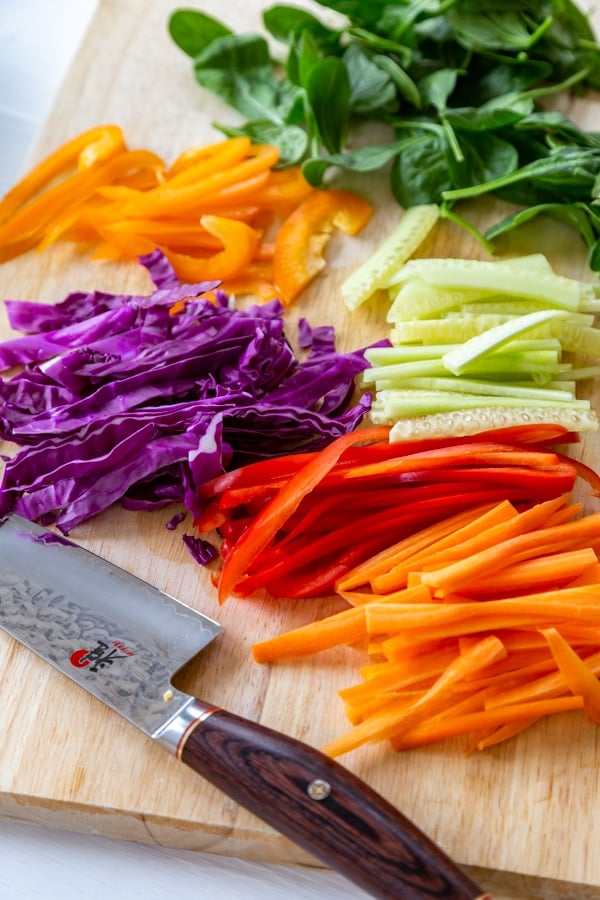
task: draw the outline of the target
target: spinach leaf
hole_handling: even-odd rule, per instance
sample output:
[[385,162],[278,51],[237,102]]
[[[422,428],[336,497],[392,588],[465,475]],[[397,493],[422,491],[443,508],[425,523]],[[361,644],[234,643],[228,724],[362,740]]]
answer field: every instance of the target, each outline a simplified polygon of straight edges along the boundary
[[581,235],[587,246],[591,248],[597,239],[597,235],[591,222],[587,206],[583,204],[546,203],[530,207],[506,217],[488,229],[485,237],[492,240],[530,221],[540,215],[545,215],[563,222],[571,226]]
[[316,187],[322,184],[324,175],[328,168],[334,167],[349,171],[360,173],[371,172],[382,168],[397,155],[404,145],[404,140],[378,145],[372,145],[363,147],[351,152],[340,153],[327,156],[314,156],[303,163],[302,170],[305,177],[310,184]]
[[275,39],[290,46],[293,44],[296,36],[304,32],[309,33],[323,46],[336,45],[339,41],[339,32],[328,28],[317,18],[307,11],[292,6],[278,5],[266,9],[263,13],[263,22],[266,29]]
[[[286,50],[281,65],[271,58],[267,42],[261,34],[236,35],[226,24],[195,10],[178,9],[167,23],[172,40],[192,59],[197,81],[239,112],[245,121],[236,126],[216,125],[226,134],[246,134],[254,141],[268,141],[280,147],[280,165],[300,164],[309,183],[320,186],[330,168],[357,174],[388,170],[392,195],[401,205],[438,202],[445,217],[468,229],[484,245],[506,229],[543,213],[570,223],[591,247],[590,258],[600,272],[600,132],[585,130],[543,102],[548,96],[600,87],[600,48],[588,18],[573,0],[421,0],[315,0],[334,15],[323,19],[315,12],[281,2],[263,11],[263,29]],[[453,208],[458,201],[491,194],[524,208],[485,238]],[[353,128],[359,122],[381,122],[393,130],[396,140],[353,149]]]
[[319,139],[329,152],[339,152],[346,138],[349,119],[351,88],[348,73],[343,61],[336,57],[329,56],[312,65],[305,82],[306,95],[313,115]]
[[448,166],[448,150],[443,129],[439,128],[436,132],[424,133],[405,139],[404,145],[397,154],[392,167],[390,182],[393,195],[399,204],[405,208],[416,205],[441,202],[444,192],[453,187]]
[[458,138],[462,152],[462,159],[457,161],[454,155],[449,156],[447,162],[452,181],[455,187],[477,185],[504,177],[516,170],[519,163],[517,151],[511,143],[491,131],[484,131],[476,134],[469,134],[468,140],[464,139],[464,135],[459,134]]
[[189,9],[180,9],[173,12],[168,21],[168,31],[175,44],[189,56],[194,57],[203,51],[213,41],[220,37],[224,37],[233,33],[230,29],[214,18],[204,13]]
[[349,103],[349,108],[352,113],[363,116],[375,113],[384,109],[393,111],[397,108],[396,93],[396,86],[389,73],[377,64],[377,57],[373,58],[358,44],[351,44],[347,49],[342,57],[348,76],[350,88]]
[[199,84],[218,95],[241,114],[251,119],[268,120],[276,122],[286,121],[281,109],[282,93],[278,82],[273,73],[267,41],[260,35],[248,34],[244,35],[230,35],[215,39],[194,59],[194,72]]

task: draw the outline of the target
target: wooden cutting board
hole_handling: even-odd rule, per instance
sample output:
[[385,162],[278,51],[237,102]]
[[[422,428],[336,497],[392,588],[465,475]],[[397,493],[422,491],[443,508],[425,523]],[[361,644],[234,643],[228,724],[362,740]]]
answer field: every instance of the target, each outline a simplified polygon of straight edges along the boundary
[[[316,861],[192,775],[134,729],[11,640],[0,633],[0,816],[78,831],[271,862],[316,865]],[[466,758],[461,741],[398,755],[383,746],[359,750],[343,761],[393,802],[500,898],[600,897],[600,774],[600,731],[577,712],[539,724],[508,745]],[[347,727],[336,690],[355,681],[361,658],[353,651],[330,653],[316,660],[262,668],[251,661],[251,643],[329,612],[327,604],[231,600],[219,609],[209,580],[184,549],[179,532],[164,528],[172,512],[137,514],[114,508],[75,530],[72,538],[222,622],[226,632],[190,666],[182,685],[204,698],[321,747]],[[172,0],[103,0],[34,151],[37,159],[89,125],[112,122],[121,126],[131,147],[147,147],[171,160],[181,149],[219,138],[212,121],[236,121],[235,115],[195,85],[189,60],[172,43],[165,28]],[[331,240],[328,269],[291,310],[289,329],[302,314],[313,324],[334,323],[341,349],[351,349],[387,334],[384,308],[371,307],[349,314],[341,302],[337,286],[400,217],[383,179],[354,184],[376,204],[376,214],[364,233],[357,239]],[[70,290],[98,288],[117,291],[150,290],[149,279],[134,265],[99,264],[62,245],[39,255],[32,253],[0,267],[0,296],[58,301]],[[591,279],[578,237],[558,225],[539,222],[499,248],[505,256],[539,249],[549,254],[558,272]],[[197,5],[243,31],[260,27],[260,0],[236,0],[227,4],[205,0]],[[421,255],[481,256],[481,249],[462,232],[440,225]],[[599,102],[594,97],[565,102],[563,111],[589,129],[595,128]],[[585,438],[578,452],[590,463],[599,465],[598,435]],[[8,334],[3,310],[0,327]]]

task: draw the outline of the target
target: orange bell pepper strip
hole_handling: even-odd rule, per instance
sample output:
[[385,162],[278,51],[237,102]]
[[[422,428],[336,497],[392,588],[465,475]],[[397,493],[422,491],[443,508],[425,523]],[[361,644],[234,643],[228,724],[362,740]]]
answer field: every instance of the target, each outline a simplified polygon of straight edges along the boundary
[[301,501],[315,486],[319,484],[348,448],[360,443],[367,442],[388,441],[389,428],[385,426],[375,426],[346,434],[340,437],[304,465],[286,484],[252,521],[236,543],[233,551],[227,556],[220,574],[218,584],[218,598],[220,603],[224,602],[227,598],[247,576],[247,570],[254,559],[273,539],[281,527],[298,507]]
[[372,216],[373,208],[367,200],[350,191],[326,189],[310,194],[288,217],[283,223],[276,238],[274,261],[274,274],[276,286],[284,303],[290,304],[325,266],[324,250],[335,228],[354,236],[365,226]]
[[176,176],[189,171],[205,161],[218,159],[222,165],[227,165],[240,160],[246,156],[251,147],[251,139],[245,136],[231,137],[212,144],[187,149],[179,154],[166,173],[166,178],[173,183]]
[[59,175],[69,170],[75,165],[82,170],[107,160],[126,149],[125,143],[121,129],[117,126],[107,125],[89,129],[64,144],[37,164],[9,190],[0,203],[0,224],[8,220],[22,205],[28,201],[43,187]]
[[209,233],[222,240],[223,250],[204,258],[175,253],[165,246],[160,247],[169,260],[179,278],[185,282],[191,283],[208,280],[221,280],[235,277],[247,267],[255,255],[260,239],[260,233],[245,223],[216,216],[204,215],[199,222]]
[[9,259],[16,255],[14,245],[22,246],[25,241],[28,247],[34,247],[47,233],[49,226],[56,234],[47,241],[55,240],[74,220],[83,202],[92,196],[99,187],[119,177],[141,169],[159,170],[165,166],[162,159],[149,151],[130,151],[126,150],[98,165],[76,172],[39,195],[17,211],[10,219],[0,226],[0,243],[2,247],[2,259]]
[[238,163],[208,175],[192,183],[171,188],[168,182],[156,189],[140,193],[138,197],[124,204],[120,210],[121,216],[126,217],[173,215],[189,214],[209,202],[215,204],[219,202],[220,194],[224,189],[243,182],[269,170],[279,160],[279,149],[271,145],[252,145],[247,158]]
[[[141,172],[151,172],[157,178],[164,169],[164,162],[159,156],[147,150],[134,150],[121,153],[99,166],[78,174],[73,180],[77,179],[77,193],[75,194],[70,180],[63,183],[64,191],[69,197],[70,201],[63,213],[59,212],[52,217],[50,225],[44,229],[44,233],[38,245],[38,250],[42,250],[60,238],[77,219],[85,202],[93,196],[100,185]],[[39,197],[40,206],[47,197]]]

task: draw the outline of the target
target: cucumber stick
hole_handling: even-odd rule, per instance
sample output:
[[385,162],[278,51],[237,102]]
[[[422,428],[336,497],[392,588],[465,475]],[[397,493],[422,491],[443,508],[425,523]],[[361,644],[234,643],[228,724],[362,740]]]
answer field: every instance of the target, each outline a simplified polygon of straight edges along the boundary
[[386,287],[390,278],[416,251],[437,223],[439,216],[439,208],[435,204],[410,207],[405,211],[400,221],[371,257],[351,274],[341,286],[342,296],[348,308],[353,310],[373,296],[379,290]]
[[596,431],[598,427],[598,420],[594,412],[588,409],[572,409],[568,406],[548,407],[493,408],[484,406],[474,410],[438,413],[415,418],[398,418],[392,425],[389,439],[391,443],[428,438],[435,439],[451,437],[461,437],[490,430],[514,426],[553,423],[574,432],[583,432]]
[[[398,232],[375,256],[371,271],[366,263],[355,273],[364,290],[387,289],[390,304],[387,315],[392,347],[369,347],[365,355],[370,367],[363,372],[363,386],[374,391],[370,417],[375,424],[392,424],[392,440],[430,436],[461,435],[526,422],[554,422],[576,432],[599,428],[599,421],[588,400],[576,399],[576,386],[600,373],[600,334],[594,326],[594,315],[600,311],[600,287],[555,273],[542,253],[497,262],[468,259],[411,259],[404,255],[408,243],[401,233],[396,255],[392,251]],[[562,357],[571,352],[591,358],[576,367]]]
[[441,359],[443,363],[454,375],[460,375],[473,363],[501,347],[506,345],[516,336],[558,317],[564,318],[568,315],[565,311],[553,309],[535,312],[522,316],[513,318],[478,335],[446,352]]

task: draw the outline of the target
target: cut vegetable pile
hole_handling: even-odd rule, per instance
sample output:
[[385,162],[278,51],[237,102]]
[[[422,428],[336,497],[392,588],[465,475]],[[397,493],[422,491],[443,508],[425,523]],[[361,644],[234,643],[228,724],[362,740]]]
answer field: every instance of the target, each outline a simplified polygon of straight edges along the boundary
[[[581,504],[570,501],[568,483],[557,477],[553,496],[533,503],[486,500],[465,501],[459,511],[442,512],[430,523],[395,540],[391,533],[385,547],[337,576],[335,586],[350,608],[254,645],[255,660],[264,663],[311,655],[348,644],[371,658],[361,666],[362,681],[340,692],[352,728],[325,748],[332,756],[347,753],[371,741],[389,740],[395,749],[406,749],[469,734],[469,749],[485,749],[513,736],[547,715],[583,708],[595,721],[600,721],[600,565],[600,514],[581,515]],[[552,451],[541,448],[568,436],[533,426],[520,434],[535,443],[518,449],[523,466],[537,460],[522,481],[533,487],[542,472],[553,477]],[[489,456],[489,486],[494,484],[492,457],[501,445],[473,442],[446,446],[443,455]],[[338,482],[360,471],[399,470],[387,460],[360,466],[349,463],[347,473],[338,467]],[[258,556],[237,588],[255,584],[252,573],[274,554],[255,544]],[[581,470],[599,495],[600,479],[592,473]],[[224,564],[237,574],[234,550]],[[514,459],[514,483],[521,482],[520,467]],[[258,513],[256,520],[263,525],[274,517]],[[278,532],[284,546],[296,536],[290,527],[291,538]],[[295,530],[311,518],[307,507]],[[286,559],[294,559],[290,547],[286,547]],[[236,584],[230,571],[226,584]],[[319,499],[315,496],[313,510],[319,510]],[[510,452],[505,444],[508,466],[510,472]]]
[[182,152],[170,167],[152,151],[128,149],[121,128],[111,125],[95,127],[73,138],[45,158],[12,188],[0,202],[0,263],[34,248],[41,250],[61,239],[93,246],[95,258],[133,260],[159,249],[166,255],[179,278],[187,283],[218,279],[227,293],[252,295],[265,301],[276,297],[290,304],[325,265],[324,249],[335,228],[354,236],[369,220],[373,211],[369,203],[357,194],[342,190],[322,191],[311,188],[298,167],[276,170],[280,150],[273,145],[252,143],[249,137],[241,136]]
[[358,425],[368,408],[369,396],[353,403],[355,378],[366,366],[363,350],[341,355],[335,349],[333,328],[324,325],[312,330],[306,321],[300,321],[299,339],[304,359],[295,357],[284,331],[282,304],[273,301],[243,310],[232,307],[226,294],[217,290],[217,283],[182,284],[160,250],[141,259],[157,287],[152,294],[139,296],[76,292],[54,305],[19,300],[5,301],[11,327],[30,333],[0,343],[0,368],[24,367],[0,383],[0,436],[22,448],[5,464],[0,491],[0,511],[16,510],[29,519],[56,524],[64,533],[118,500],[127,508],[149,509],[184,500],[196,514],[198,486],[230,466],[295,450],[316,450]]
[[222,603],[229,595],[249,596],[262,589],[277,597],[295,598],[330,595],[351,569],[388,549],[420,529],[451,516],[508,500],[520,506],[566,494],[572,490],[579,472],[598,490],[600,481],[588,468],[549,448],[547,444],[572,440],[574,436],[561,426],[529,426],[458,439],[389,443],[389,427],[366,428],[343,436],[318,453],[307,455],[292,454],[270,462],[247,466],[215,478],[200,486],[199,503],[204,509],[195,522],[200,533],[206,535],[218,528],[223,538],[221,553],[224,561],[219,579],[219,598]]
[[[347,306],[352,310],[382,292],[389,299],[390,347],[377,346],[367,352],[370,367],[363,375],[364,387],[376,389],[370,417],[374,424],[393,424],[391,440],[466,434],[519,423],[554,422],[575,431],[596,430],[598,419],[588,400],[576,398],[577,384],[599,375],[600,335],[593,323],[600,306],[598,286],[554,273],[547,258],[540,254],[499,261],[409,258],[418,248],[437,220],[434,207],[415,207],[408,211],[375,255],[356,270],[341,287]],[[566,359],[570,352],[589,359],[587,365],[576,367]]]

